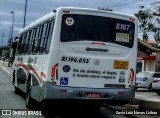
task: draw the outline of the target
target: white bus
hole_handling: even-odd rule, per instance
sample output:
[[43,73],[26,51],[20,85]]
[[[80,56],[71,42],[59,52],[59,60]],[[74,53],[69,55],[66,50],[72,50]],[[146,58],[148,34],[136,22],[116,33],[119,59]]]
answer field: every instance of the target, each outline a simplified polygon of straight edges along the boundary
[[29,108],[33,106],[33,99],[39,102],[42,102],[48,100],[74,100],[86,102],[93,101],[99,108],[104,103],[108,103],[116,105],[122,105],[133,100],[135,93],[135,74],[136,68],[137,46],[137,18],[133,16],[101,10],[84,8],[65,7],[61,7],[57,9],[32,23],[20,31],[18,35],[18,41],[16,49],[16,54],[14,62],[12,66],[14,69],[11,79],[15,87],[15,93],[19,93],[19,91],[26,93],[26,106]]

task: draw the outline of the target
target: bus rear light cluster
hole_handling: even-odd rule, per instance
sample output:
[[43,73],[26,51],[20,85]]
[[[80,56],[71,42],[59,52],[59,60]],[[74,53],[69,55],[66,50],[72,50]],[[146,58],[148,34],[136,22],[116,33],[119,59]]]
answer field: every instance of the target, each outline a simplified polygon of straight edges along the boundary
[[92,44],[104,45],[106,44],[102,42],[93,42]]
[[69,10],[63,10],[64,13],[69,13],[71,11]]
[[59,90],[62,92],[67,92],[67,90],[63,89]]
[[57,85],[57,79],[56,81],[54,77],[51,77],[51,84],[55,85],[56,83]]
[[118,94],[124,94],[124,92],[118,92]]
[[55,77],[57,66],[58,68],[58,63],[56,64],[52,67],[52,71],[51,76],[54,77]]
[[135,18],[129,18],[130,21],[135,21]]
[[57,85],[58,75],[58,63],[56,64],[52,67],[51,78],[51,83],[55,85],[56,83]]

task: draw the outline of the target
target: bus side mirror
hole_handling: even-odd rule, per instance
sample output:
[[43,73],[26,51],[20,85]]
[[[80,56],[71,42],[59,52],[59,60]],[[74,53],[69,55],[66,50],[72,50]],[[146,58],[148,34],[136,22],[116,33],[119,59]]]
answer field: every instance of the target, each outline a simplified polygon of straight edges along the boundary
[[12,45],[11,49],[12,48],[14,50],[16,50],[17,46],[17,42],[13,42]]

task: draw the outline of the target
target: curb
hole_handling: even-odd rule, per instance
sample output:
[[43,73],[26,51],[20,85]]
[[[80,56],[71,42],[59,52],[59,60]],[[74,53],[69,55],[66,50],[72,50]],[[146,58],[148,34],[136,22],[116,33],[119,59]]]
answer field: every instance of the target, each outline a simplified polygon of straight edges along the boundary
[[143,98],[145,99],[140,99],[139,102],[139,110],[145,111],[143,110],[149,111],[150,110],[155,111],[159,113],[160,113],[160,99],[155,98],[151,99],[153,98]]
[[153,97],[141,96],[135,96],[138,98],[136,98],[129,104],[134,105],[139,105],[138,108],[139,111],[154,111],[158,113],[159,115],[160,113],[160,98]]

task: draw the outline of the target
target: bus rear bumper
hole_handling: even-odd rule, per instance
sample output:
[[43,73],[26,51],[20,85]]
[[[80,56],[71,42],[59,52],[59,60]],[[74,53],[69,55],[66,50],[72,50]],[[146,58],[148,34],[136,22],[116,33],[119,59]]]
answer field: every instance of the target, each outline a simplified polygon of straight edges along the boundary
[[[44,95],[44,99],[41,100],[45,100],[76,100],[89,101],[87,100],[96,101],[100,101],[104,103],[105,102],[107,103],[113,101],[124,101],[128,102],[132,101],[135,96],[135,86],[133,86],[129,88],[118,89],[114,89],[98,88],[100,89],[94,88],[84,88],[74,87],[58,86],[52,85],[50,82],[46,82],[45,84]],[[92,94],[96,94],[95,95],[99,94],[99,96],[94,96],[94,97],[91,95],[90,97],[86,96],[87,93]]]

